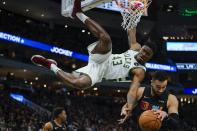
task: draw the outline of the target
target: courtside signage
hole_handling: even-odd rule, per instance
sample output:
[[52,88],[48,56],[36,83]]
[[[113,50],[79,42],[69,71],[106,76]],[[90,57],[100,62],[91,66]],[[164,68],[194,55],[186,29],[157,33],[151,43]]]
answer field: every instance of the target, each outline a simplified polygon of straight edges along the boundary
[[62,55],[78,59],[84,61],[88,61],[88,56],[80,53],[75,52],[61,48],[47,44],[39,42],[24,38],[17,36],[2,32],[0,32],[0,39],[16,43],[27,46],[34,48],[40,49],[46,51]]
[[182,70],[197,70],[197,63],[176,63],[177,69]]
[[184,93],[187,94],[192,94],[196,95],[197,93],[197,88],[184,88]]
[[23,102],[24,98],[22,95],[12,93],[11,92],[10,97],[20,102]]
[[197,42],[168,42],[166,43],[167,49],[167,51],[197,51]]
[[166,65],[153,63],[146,63],[145,66],[147,69],[162,70],[173,72],[176,72],[177,70],[175,66]]

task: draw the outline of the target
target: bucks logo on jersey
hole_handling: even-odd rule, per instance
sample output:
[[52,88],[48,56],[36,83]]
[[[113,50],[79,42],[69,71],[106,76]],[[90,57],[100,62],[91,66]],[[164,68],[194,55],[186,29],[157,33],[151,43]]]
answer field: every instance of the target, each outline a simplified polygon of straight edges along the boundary
[[131,65],[132,60],[131,56],[132,55],[127,52],[124,53],[120,55],[114,55],[112,59],[112,62],[113,66],[122,65],[124,65],[122,66],[129,69]]

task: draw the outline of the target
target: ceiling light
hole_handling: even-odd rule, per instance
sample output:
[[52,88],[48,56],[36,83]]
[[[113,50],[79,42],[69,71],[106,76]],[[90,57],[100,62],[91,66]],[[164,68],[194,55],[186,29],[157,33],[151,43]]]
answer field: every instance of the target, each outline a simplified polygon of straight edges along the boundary
[[117,90],[118,93],[120,93],[120,90]]
[[38,80],[40,78],[36,77],[35,76],[35,80]]
[[34,83],[30,82],[30,86],[31,85]]
[[163,36],[164,41],[165,40],[168,40],[170,38],[167,36]]
[[45,87],[48,85],[44,84],[44,88]]
[[25,83],[28,83],[26,80]]
[[26,9],[26,12],[29,12],[29,9]]
[[92,89],[95,91],[99,89],[96,87]]
[[89,35],[92,33],[88,32],[88,36]]
[[10,73],[11,76],[15,75],[13,74],[15,73]]
[[173,6],[171,5],[167,6],[170,8],[173,8]]
[[28,24],[31,23],[31,20],[28,19],[24,21]]
[[68,28],[68,25],[65,25],[65,28]]
[[82,30],[82,33],[86,32],[84,31],[86,30]]
[[167,9],[167,12],[171,12],[172,10],[171,9]]
[[75,69],[76,68],[76,64],[72,64],[72,68]]
[[2,2],[5,6],[6,2],[5,1]]
[[183,102],[183,98],[181,98],[180,101]]
[[184,100],[186,103],[187,99],[187,98],[185,98]]
[[44,14],[41,14],[41,17],[44,17]]

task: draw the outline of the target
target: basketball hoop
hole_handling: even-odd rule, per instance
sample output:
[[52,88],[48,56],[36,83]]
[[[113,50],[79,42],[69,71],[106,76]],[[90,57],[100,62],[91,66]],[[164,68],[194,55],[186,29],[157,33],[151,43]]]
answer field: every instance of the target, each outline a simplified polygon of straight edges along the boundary
[[115,0],[116,4],[118,5],[121,10],[121,14],[123,18],[122,27],[126,30],[130,29],[128,28],[133,28],[137,26],[138,22],[140,22],[140,19],[141,17],[146,11],[152,1],[150,0],[145,1],[147,0]]
[[[84,11],[84,12],[96,7],[101,4],[103,4],[107,2],[111,2],[113,0],[83,0],[81,1],[82,11]],[[73,7],[74,1],[75,0],[61,0],[61,14],[66,17],[70,17],[70,13]]]

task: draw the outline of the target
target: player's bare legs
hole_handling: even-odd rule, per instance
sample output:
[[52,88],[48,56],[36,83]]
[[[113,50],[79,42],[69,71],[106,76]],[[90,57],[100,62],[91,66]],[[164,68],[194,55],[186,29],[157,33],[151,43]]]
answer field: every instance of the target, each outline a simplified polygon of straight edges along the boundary
[[84,75],[82,75],[78,77],[77,77],[70,73],[65,72],[59,68],[57,67],[57,63],[53,60],[44,58],[43,56],[38,55],[34,55],[33,57],[32,55],[31,61],[36,65],[45,67],[49,69],[54,72],[57,76],[63,80],[63,82],[65,82],[68,86],[79,89],[85,89],[91,86],[91,80],[88,76]]
[[[76,18],[77,18],[83,22],[87,27],[93,35],[99,39],[99,43],[95,46],[91,53],[96,54],[104,54],[108,53],[111,49],[112,47],[111,43],[111,39],[107,32],[99,25],[94,21],[82,13],[81,6],[81,0],[75,0],[72,12],[71,17]],[[31,58],[32,62],[38,65],[41,65],[49,69],[50,69],[58,76],[68,85],[79,89],[85,89],[89,87],[91,87],[92,82],[90,78],[86,75],[82,75],[78,77],[74,76],[73,74],[64,72],[64,71],[57,67],[57,64],[48,59],[45,58],[41,56],[36,55]]]
[[[99,39],[99,43],[95,46],[91,53],[96,54],[104,54],[108,53],[111,49],[112,47],[111,43],[111,39],[107,32],[98,24],[94,21],[82,13],[81,4],[81,0],[74,0],[74,4],[71,16],[73,18],[77,18],[83,22],[87,27],[93,35]],[[64,81],[72,86],[76,86],[81,89],[86,88],[91,86],[91,80],[88,76],[84,75],[80,76],[81,77],[76,77],[71,74],[63,72],[62,70],[58,70],[56,74]],[[57,68],[54,66],[53,64],[54,68]]]

